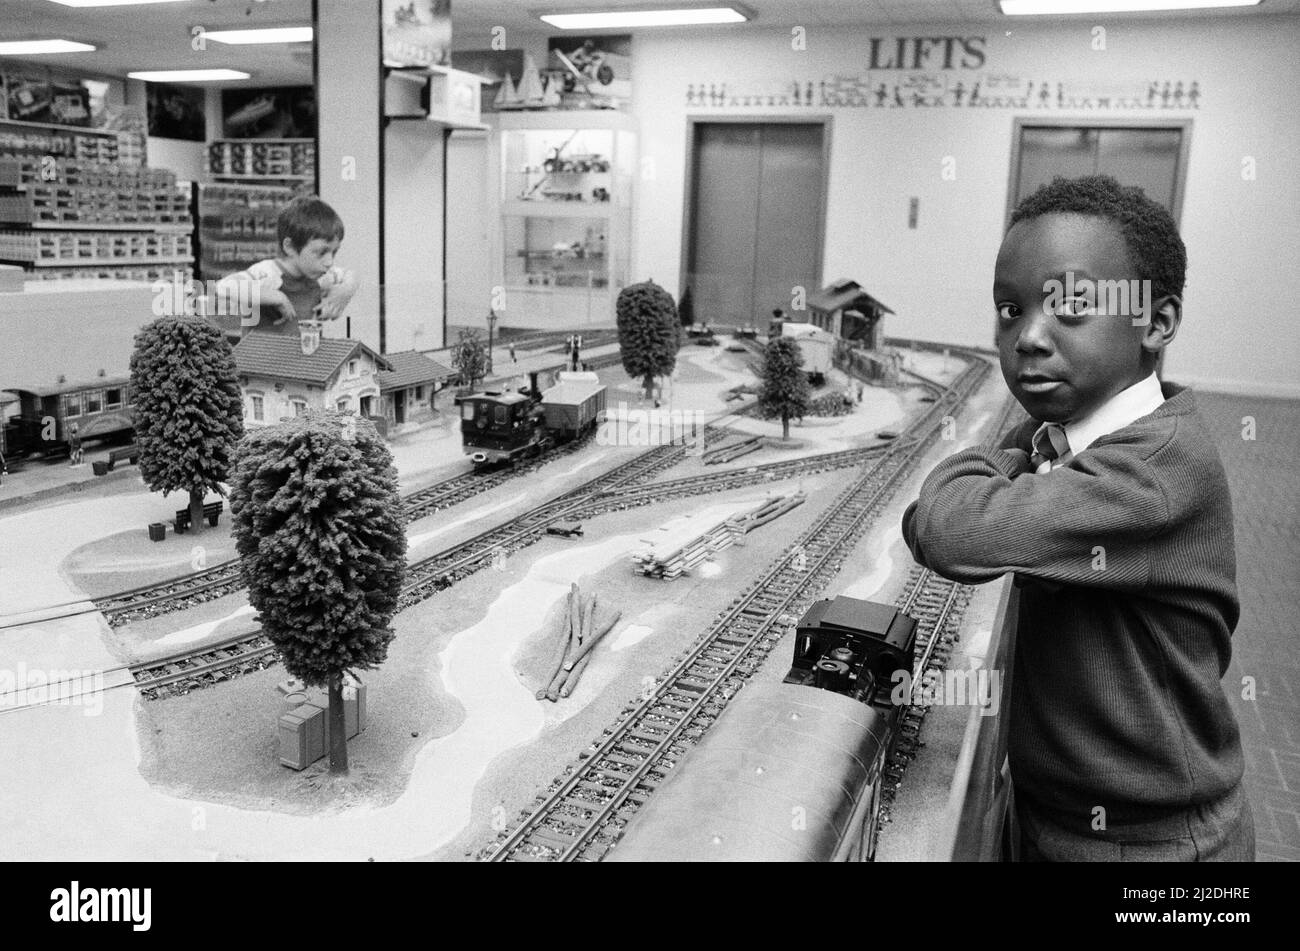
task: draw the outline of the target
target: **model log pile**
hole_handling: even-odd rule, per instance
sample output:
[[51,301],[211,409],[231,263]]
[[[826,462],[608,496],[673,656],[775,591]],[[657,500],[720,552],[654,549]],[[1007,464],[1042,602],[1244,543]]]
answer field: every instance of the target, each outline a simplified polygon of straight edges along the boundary
[[576,583],[571,586],[554,653],[546,669],[549,673],[545,686],[537,691],[536,699],[553,701],[570,696],[590,661],[594,647],[615,625],[622,615],[617,610],[598,620],[596,594],[584,595]]
[[806,497],[802,492],[787,496],[773,496],[751,511],[730,517],[704,531],[684,538],[680,531],[669,531],[666,539],[648,543],[649,547],[632,554],[633,570],[647,576],[671,580],[688,573],[715,553],[734,544],[746,534],[785,514],[803,503]]

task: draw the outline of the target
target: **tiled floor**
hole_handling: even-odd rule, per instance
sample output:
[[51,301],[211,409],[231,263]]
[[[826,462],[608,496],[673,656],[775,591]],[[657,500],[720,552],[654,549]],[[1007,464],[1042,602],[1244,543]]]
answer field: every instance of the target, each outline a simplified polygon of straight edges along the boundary
[[[1246,760],[1246,782],[1256,824],[1257,856],[1260,861],[1300,861],[1300,488],[1300,402],[1198,392],[1197,399],[1201,413],[1215,435],[1226,468],[1234,504],[1241,618],[1234,637],[1233,660],[1224,681],[1241,727]],[[1254,678],[1254,699],[1244,697],[1248,678]],[[1243,436],[1253,418],[1254,440]]]

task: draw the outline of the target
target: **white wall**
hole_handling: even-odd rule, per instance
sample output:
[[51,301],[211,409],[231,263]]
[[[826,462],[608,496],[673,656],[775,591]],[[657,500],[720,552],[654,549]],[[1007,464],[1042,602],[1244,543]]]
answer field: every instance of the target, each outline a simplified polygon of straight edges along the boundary
[[455,325],[482,325],[491,303],[492,275],[494,268],[492,236],[500,231],[500,219],[492,211],[498,206],[491,193],[501,185],[489,175],[490,164],[488,150],[499,140],[485,133],[455,133],[449,141],[447,156],[448,193],[447,198],[447,248],[448,322]]
[[200,142],[154,137],[148,137],[146,141],[146,164],[152,168],[168,169],[174,172],[180,181],[203,181],[207,180],[206,165],[207,146],[205,142]]
[[[336,263],[354,271],[360,286],[348,309],[351,338],[364,342],[377,352],[381,350],[379,318],[380,254],[380,185],[381,163],[379,127],[380,69],[378,54],[380,26],[373,3],[358,3],[353,0],[321,0],[317,5],[316,39],[320,70],[317,88],[318,128],[319,196],[337,211],[345,226],[345,235]],[[328,336],[345,336],[347,325],[327,328]]]
[[[384,183],[384,252],[386,335],[387,352],[437,349],[443,347],[443,186],[444,164],[443,127],[434,123],[414,120],[390,123],[386,131],[384,145],[385,178]],[[448,221],[453,238],[461,224]]]
[[[999,108],[687,108],[687,84],[726,83],[734,89],[866,73],[869,37],[984,35],[987,61],[977,73],[1007,73],[1067,82],[1197,80],[1204,95],[1199,109],[1112,110],[1115,117],[1192,118],[1191,147],[1181,225],[1190,256],[1183,328],[1166,361],[1172,378],[1223,388],[1300,396],[1300,345],[1293,324],[1291,279],[1300,263],[1300,181],[1293,171],[1300,144],[1296,99],[1300,92],[1300,17],[1259,17],[1180,24],[1115,21],[1107,28],[1105,51],[1094,50],[1091,21],[1059,26],[1016,26],[1013,33],[958,24],[861,29],[809,28],[806,51],[792,51],[790,31],[752,29],[638,34],[634,44],[634,83],[644,165],[639,194],[634,281],[651,275],[672,289],[680,282],[686,119],[688,115],[831,114],[833,125],[823,283],[852,277],[899,313],[887,321],[887,334],[970,344],[989,344],[992,332],[991,274],[1005,216],[1013,119],[1018,116],[1095,118],[1105,112]],[[918,229],[907,229],[908,199],[920,198]],[[1245,156],[1256,160],[1257,179],[1242,180]],[[956,180],[942,179],[943,159],[955,159]]]

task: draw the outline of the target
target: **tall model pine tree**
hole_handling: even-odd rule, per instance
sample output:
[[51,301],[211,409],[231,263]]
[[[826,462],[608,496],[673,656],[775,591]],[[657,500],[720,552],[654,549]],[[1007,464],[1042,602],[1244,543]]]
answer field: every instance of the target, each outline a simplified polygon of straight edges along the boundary
[[402,506],[391,456],[369,421],[331,413],[311,413],[252,432],[241,445],[231,486],[233,530],[251,605],[259,612],[263,629],[278,649],[288,671],[307,685],[329,688],[330,772],[347,772],[347,749],[342,689],[343,675],[351,669],[372,669],[384,661],[394,633],[391,626],[405,574],[407,546]]
[[760,410],[765,418],[780,418],[783,425],[783,439],[788,439],[790,418],[801,418],[808,409],[810,401],[810,389],[806,374],[802,371],[803,359],[797,341],[787,337],[775,337],[767,345],[759,398]]
[[647,399],[653,398],[654,377],[670,375],[674,370],[676,357],[681,341],[681,326],[678,320],[676,305],[668,291],[651,281],[626,286],[619,294],[616,304],[617,325],[622,364],[629,376],[642,379]]
[[232,348],[218,327],[204,318],[164,317],[145,325],[136,336],[130,364],[136,431],[142,477],[152,491],[189,493],[190,527],[196,531],[201,529],[203,498],[209,490],[222,493],[221,485],[228,477],[237,443],[243,433],[242,400]]

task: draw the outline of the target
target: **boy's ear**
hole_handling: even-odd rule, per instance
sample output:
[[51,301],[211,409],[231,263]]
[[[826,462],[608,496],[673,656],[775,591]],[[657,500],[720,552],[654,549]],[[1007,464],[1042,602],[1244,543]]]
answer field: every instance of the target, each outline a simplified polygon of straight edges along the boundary
[[282,255],[287,257],[295,255],[298,249],[294,248],[291,237],[286,236],[286,237],[282,239],[280,251]]
[[1174,340],[1181,321],[1181,299],[1175,295],[1168,295],[1154,301],[1149,321],[1144,329],[1142,344],[1144,349],[1154,354],[1158,354]]

